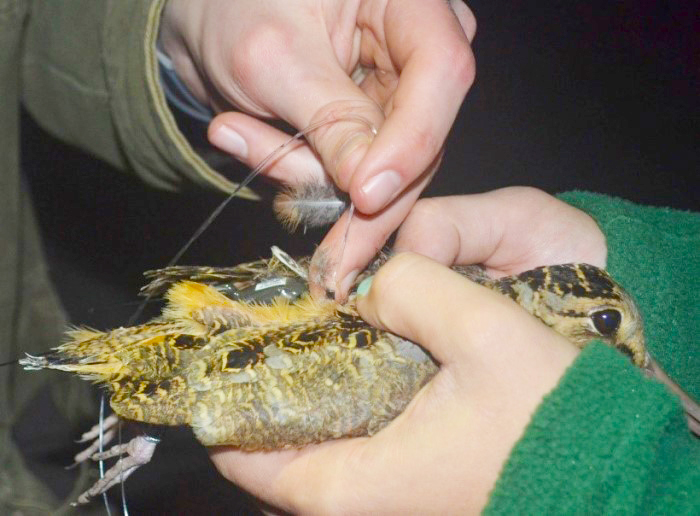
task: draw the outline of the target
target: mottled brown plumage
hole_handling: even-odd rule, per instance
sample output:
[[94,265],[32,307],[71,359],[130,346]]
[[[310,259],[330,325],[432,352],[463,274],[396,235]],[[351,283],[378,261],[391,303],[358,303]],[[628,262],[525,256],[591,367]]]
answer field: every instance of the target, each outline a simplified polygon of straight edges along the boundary
[[[342,306],[330,301],[316,302],[300,290],[304,281],[275,257],[230,268],[174,267],[146,274],[152,281],[143,291],[151,296],[166,293],[168,304],[160,317],[144,325],[102,332],[86,329],[71,330],[65,343],[48,356],[23,359],[23,365],[32,368],[54,368],[73,372],[107,386],[112,393],[110,401],[113,410],[123,418],[157,424],[192,426],[198,439],[205,445],[230,444],[249,450],[282,448],[342,437],[374,434],[401,412],[416,393],[439,369],[423,348],[394,335],[368,326],[357,314],[352,301]],[[511,277],[491,281],[477,268],[455,267],[459,272],[514,299],[532,314],[580,346],[598,337],[628,353],[639,366],[647,364],[639,314],[630,298],[602,269],[582,264],[544,267]],[[610,331],[596,326],[596,313],[614,313]]]
[[[52,368],[72,372],[108,387],[111,407],[121,418],[161,425],[190,425],[203,445],[233,445],[245,450],[279,449],[339,438],[375,434],[401,413],[418,391],[438,372],[438,364],[418,345],[368,325],[357,315],[352,296],[347,304],[312,300],[306,292],[307,259],[296,262],[277,249],[272,258],[228,268],[176,267],[145,273],[151,282],[142,290],[148,296],[165,296],[167,303],[160,317],[142,325],[103,332],[87,329],[69,330],[65,343],[46,356],[25,358],[20,362],[28,369]],[[454,267],[457,272],[507,296],[580,347],[596,337],[627,353],[638,366],[648,365],[639,313],[630,297],[601,269],[585,264],[545,266],[511,277],[492,280],[478,267]],[[117,465],[79,501],[84,502],[120,480]],[[149,459],[156,442],[145,440],[128,444],[146,458],[129,462],[130,471]],[[375,270],[381,260],[368,269]]]

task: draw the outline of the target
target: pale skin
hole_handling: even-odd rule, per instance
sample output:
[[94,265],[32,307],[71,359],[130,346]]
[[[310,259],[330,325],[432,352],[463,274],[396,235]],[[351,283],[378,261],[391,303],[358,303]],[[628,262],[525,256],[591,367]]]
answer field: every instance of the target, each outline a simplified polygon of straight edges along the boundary
[[278,510],[306,514],[368,514],[372,513],[421,514],[478,513],[485,505],[502,467],[544,395],[551,391],[578,354],[577,348],[508,299],[467,280],[448,269],[442,264],[471,263],[478,257],[492,272],[508,273],[526,270],[534,265],[582,261],[604,266],[606,253],[605,239],[591,217],[535,189],[509,188],[484,194],[419,201],[400,230],[396,246],[432,255],[433,260],[411,252],[400,253],[376,274],[366,295],[358,298],[358,310],[368,322],[424,345],[441,365],[439,374],[424,387],[399,417],[373,437],[333,441],[296,450],[248,454],[228,447],[213,448],[210,456],[221,473]]
[[[433,174],[441,156],[441,148],[474,77],[475,67],[470,44],[477,28],[473,13],[460,0],[307,0],[292,2],[285,0],[210,0],[206,2],[170,0],[164,14],[160,38],[178,73],[195,96],[221,113],[209,125],[209,140],[252,168],[289,137],[260,118],[281,119],[301,130],[313,122],[351,114],[356,118],[327,125],[309,134],[307,142],[274,163],[265,174],[288,183],[328,174],[339,188],[349,193],[357,211],[351,222],[347,246],[342,247],[346,225],[344,216],[330,231],[319,247],[330,260],[315,260],[311,269],[323,267],[324,284],[311,285],[315,295],[330,289],[342,298],[355,278],[404,219]],[[365,78],[356,82],[350,77],[361,65]]]

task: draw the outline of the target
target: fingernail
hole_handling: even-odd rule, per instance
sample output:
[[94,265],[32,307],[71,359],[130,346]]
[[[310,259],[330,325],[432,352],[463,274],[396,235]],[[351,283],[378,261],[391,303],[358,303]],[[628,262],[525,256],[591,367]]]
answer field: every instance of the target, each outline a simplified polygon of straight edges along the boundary
[[370,179],[362,186],[361,190],[367,198],[369,205],[369,212],[373,213],[383,208],[398,194],[401,183],[401,177],[396,171],[388,170],[378,174]]
[[357,292],[357,296],[366,296],[370,289],[372,284],[373,276],[370,276],[366,278],[358,285],[356,292]]
[[234,130],[228,126],[224,125],[220,125],[210,136],[210,142],[222,150],[231,154],[239,158],[246,158],[248,153],[248,148],[244,139]]

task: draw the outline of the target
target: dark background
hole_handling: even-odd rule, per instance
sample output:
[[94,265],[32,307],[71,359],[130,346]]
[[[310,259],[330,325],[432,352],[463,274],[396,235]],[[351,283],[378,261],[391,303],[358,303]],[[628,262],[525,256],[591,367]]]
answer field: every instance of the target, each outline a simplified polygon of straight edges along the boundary
[[[426,195],[480,192],[508,185],[532,185],[553,193],[578,188],[620,196],[640,203],[700,210],[699,187],[700,5],[696,2],[492,2],[478,0],[470,3],[479,25],[474,47],[477,59],[477,78],[448,141],[444,163]],[[23,143],[24,168],[40,218],[53,277],[72,322],[106,328],[124,324],[133,312],[142,271],[165,265],[222,198],[219,194],[194,189],[178,194],[150,190],[135,179],[51,138],[25,117]],[[131,513],[198,513],[250,511],[250,504],[232,496],[231,487],[214,473],[204,452],[185,431],[168,432],[152,463],[135,474],[126,484]],[[310,253],[322,234],[288,235],[274,222],[269,203],[233,202],[181,262],[222,266],[266,256],[273,243],[294,254]],[[241,177],[247,171],[225,160],[232,177]],[[270,198],[272,187],[259,182],[255,188]]]

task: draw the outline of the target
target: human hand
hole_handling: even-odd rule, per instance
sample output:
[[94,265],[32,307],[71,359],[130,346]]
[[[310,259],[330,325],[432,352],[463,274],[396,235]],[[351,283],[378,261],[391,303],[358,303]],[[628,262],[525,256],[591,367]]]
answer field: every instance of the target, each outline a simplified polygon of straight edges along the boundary
[[[459,0],[330,1],[306,0],[301,2],[212,0],[205,2],[170,0],[164,13],[160,38],[178,73],[196,97],[219,111],[240,110],[219,115],[210,125],[210,141],[252,167],[289,137],[256,117],[280,118],[301,130],[314,121],[337,118],[350,111],[355,119],[326,125],[308,135],[309,146],[302,145],[275,162],[266,174],[289,184],[328,173],[341,190],[348,191],[358,212],[350,224],[347,245],[343,246],[347,214],[328,232],[311,267],[324,284],[311,285],[316,296],[326,288],[344,296],[355,277],[402,221],[438,166],[441,148],[474,75],[474,62],[469,43],[477,28],[471,11]],[[366,74],[358,84],[350,77],[360,64]],[[368,120],[368,124],[357,123],[357,117]]]
[[429,259],[406,252],[390,260],[375,276],[368,294],[358,299],[358,310],[367,321],[425,346],[440,364],[440,371],[416,396],[401,415],[373,437],[337,440],[294,450],[248,453],[222,446],[211,451],[212,460],[223,475],[275,507],[293,513],[316,514],[351,513],[474,513],[483,509],[504,463],[544,395],[553,389],[578,352],[572,344],[538,321],[509,299],[472,282]]
[[516,274],[542,265],[581,262],[605,268],[607,253],[605,237],[595,221],[587,214],[542,191],[528,187],[508,187],[481,194],[422,199],[413,208],[400,229],[395,244],[395,251],[412,251],[429,257],[445,265],[482,263],[493,276]]

